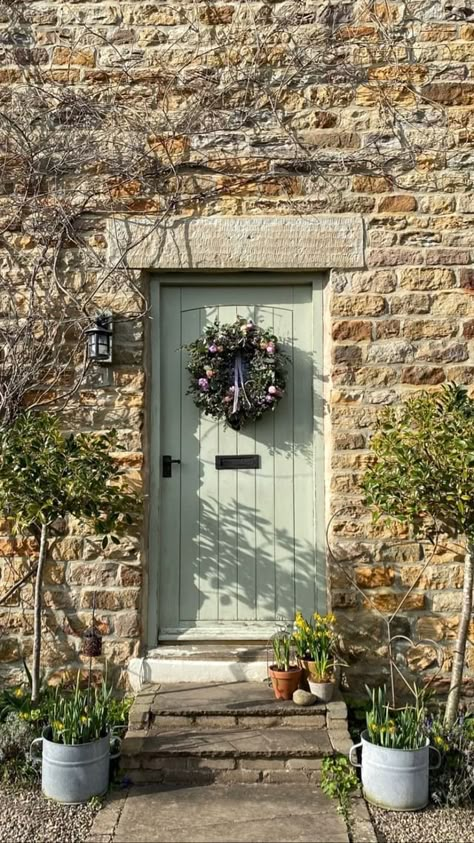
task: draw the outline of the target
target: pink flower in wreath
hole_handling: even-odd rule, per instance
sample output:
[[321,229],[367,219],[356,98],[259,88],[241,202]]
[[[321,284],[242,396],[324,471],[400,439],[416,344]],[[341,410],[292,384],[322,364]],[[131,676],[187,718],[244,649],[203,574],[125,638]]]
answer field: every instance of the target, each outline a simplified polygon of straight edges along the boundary
[[218,349],[216,344],[214,343],[212,343],[208,348],[209,352],[214,354],[215,353],[216,353]]
[[215,376],[216,374],[216,372],[215,371],[211,369],[207,369],[206,372],[206,377],[209,379]]
[[278,394],[278,390],[276,386],[272,385],[271,384],[268,388],[268,393],[271,395],[276,395]]
[[273,395],[267,394],[265,397],[265,402],[269,404],[273,402],[274,400],[274,399]]
[[271,355],[275,353],[275,347],[274,343],[271,343],[271,342],[267,344],[266,349],[267,354],[269,354]]
[[198,381],[198,385],[201,391],[203,392],[207,392],[209,388],[209,383],[207,379],[208,378],[200,377]]

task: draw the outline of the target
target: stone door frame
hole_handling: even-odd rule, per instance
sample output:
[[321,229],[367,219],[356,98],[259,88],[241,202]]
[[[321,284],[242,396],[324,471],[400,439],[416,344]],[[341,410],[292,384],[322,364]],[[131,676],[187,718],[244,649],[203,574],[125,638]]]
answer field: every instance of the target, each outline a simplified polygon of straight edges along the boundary
[[[315,408],[315,414],[324,419],[323,436],[315,437],[315,456],[320,465],[325,464],[324,491],[315,510],[315,519],[324,535],[327,509],[326,500],[328,487],[330,448],[321,448],[330,438],[328,413],[323,411],[329,396],[329,362],[330,340],[327,334],[329,306],[328,296],[329,286],[321,284],[321,270],[336,269],[355,269],[364,267],[364,229],[362,217],[354,215],[337,216],[324,215],[316,217],[292,216],[270,217],[198,217],[157,220],[149,217],[111,218],[107,222],[108,266],[136,270],[155,283],[161,273],[176,273],[176,284],[182,284],[185,272],[187,284],[193,271],[241,273],[247,271],[264,270],[268,272],[268,282],[272,284],[272,273],[288,270],[305,274],[308,282],[313,281],[313,313],[319,329],[318,314],[322,317],[323,339],[315,366],[325,374],[314,395],[321,406]],[[144,541],[143,644],[149,649],[157,646],[159,625],[157,599],[159,580],[158,542],[150,541],[150,536],[159,534],[159,506],[145,508]],[[147,378],[147,409],[143,447],[146,455],[151,453],[152,444],[149,430],[159,424],[159,403],[150,400],[151,378]],[[159,502],[159,470],[152,470],[157,457],[152,460],[146,460],[145,490],[150,501]],[[145,351],[145,369],[155,368],[160,364],[156,349],[152,348],[149,330]],[[316,539],[321,546],[321,535]]]

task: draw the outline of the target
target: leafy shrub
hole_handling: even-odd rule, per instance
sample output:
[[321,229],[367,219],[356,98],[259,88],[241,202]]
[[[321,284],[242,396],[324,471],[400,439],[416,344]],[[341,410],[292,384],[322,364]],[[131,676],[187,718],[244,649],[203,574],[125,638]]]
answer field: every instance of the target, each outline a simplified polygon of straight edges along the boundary
[[451,727],[446,727],[440,719],[430,717],[427,721],[427,731],[432,745],[437,748],[441,756],[441,767],[431,770],[431,797],[434,803],[441,806],[458,807],[472,800],[474,793],[474,717],[460,715]]
[[12,711],[8,713],[4,722],[0,724],[0,751],[1,781],[20,784],[29,782],[36,778],[37,773],[29,761],[29,750],[31,742],[37,735],[37,728],[28,720],[22,717],[20,713]]
[[22,720],[36,723],[40,726],[46,725],[48,720],[50,704],[53,693],[53,689],[49,686],[42,686],[37,704],[33,705],[31,699],[31,689],[25,685],[21,685],[11,688],[4,688],[0,693],[0,723],[4,722],[10,713],[14,712],[18,714]]
[[321,788],[324,793],[331,798],[338,799],[339,803],[338,810],[348,825],[350,821],[350,808],[349,797],[352,792],[357,789],[359,782],[355,771],[347,758],[343,755],[336,756],[328,756],[323,759],[322,770]]
[[109,702],[109,722],[110,728],[116,730],[123,729],[125,730],[128,724],[129,713],[133,703],[133,697],[127,697],[127,696],[120,699],[115,698],[111,698]]

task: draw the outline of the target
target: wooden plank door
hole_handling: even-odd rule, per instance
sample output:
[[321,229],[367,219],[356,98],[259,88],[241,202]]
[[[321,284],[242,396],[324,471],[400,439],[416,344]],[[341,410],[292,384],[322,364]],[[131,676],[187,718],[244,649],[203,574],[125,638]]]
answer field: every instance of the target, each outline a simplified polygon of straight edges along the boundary
[[[272,632],[278,619],[292,619],[297,608],[309,614],[317,607],[314,529],[313,415],[313,315],[311,286],[272,285],[240,286],[228,283],[214,286],[162,286],[160,300],[160,451],[181,462],[173,465],[172,476],[160,479],[160,524],[159,637],[165,640],[184,638],[265,638]],[[181,347],[197,338],[208,322],[233,322],[238,315],[252,319],[258,324],[273,328],[290,358],[286,394],[275,410],[237,432],[203,415],[186,392],[190,381],[186,368],[187,352]],[[260,454],[260,469],[216,470],[215,455]]]

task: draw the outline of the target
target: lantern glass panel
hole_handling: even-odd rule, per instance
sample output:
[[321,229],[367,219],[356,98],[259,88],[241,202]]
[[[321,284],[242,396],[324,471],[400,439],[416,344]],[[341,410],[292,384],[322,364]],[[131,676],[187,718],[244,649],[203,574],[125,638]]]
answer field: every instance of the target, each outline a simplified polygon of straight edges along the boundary
[[91,360],[97,359],[98,354],[97,339],[97,332],[92,330],[88,337],[88,355]]
[[99,330],[97,333],[97,357],[100,359],[105,359],[109,357],[110,349],[110,341],[109,334],[105,332]]

